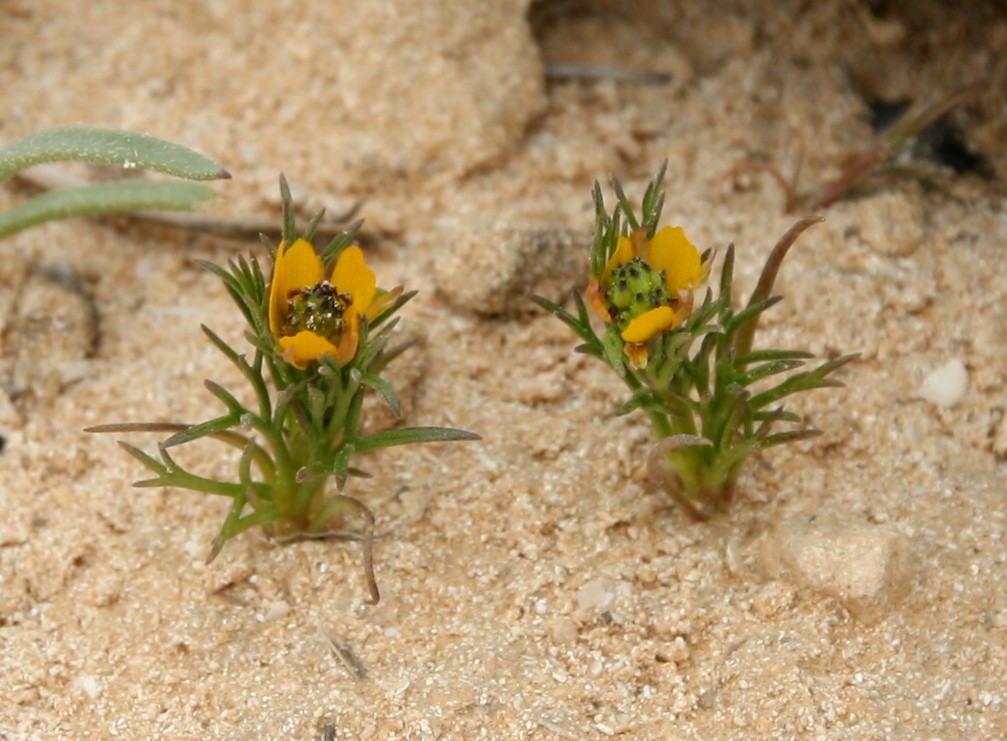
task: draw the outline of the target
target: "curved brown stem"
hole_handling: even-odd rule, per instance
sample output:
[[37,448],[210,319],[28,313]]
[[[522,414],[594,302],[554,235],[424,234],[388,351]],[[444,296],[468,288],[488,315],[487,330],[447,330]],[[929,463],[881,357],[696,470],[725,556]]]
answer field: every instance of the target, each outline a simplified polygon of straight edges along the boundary
[[848,195],[852,189],[874,170],[890,160],[908,142],[967,101],[986,86],[985,78],[978,78],[962,85],[919,109],[910,109],[882,140],[859,154],[838,178],[825,186],[811,206],[811,210],[823,210]]
[[332,530],[313,532],[300,532],[282,536],[273,536],[272,540],[281,543],[307,539],[360,539],[362,543],[365,576],[371,599],[369,604],[376,605],[380,599],[380,594],[376,581],[374,569],[373,552],[375,521],[375,517],[369,508],[357,499],[343,494],[337,494],[328,503],[322,513],[333,514],[335,509],[341,504],[349,504],[362,514],[367,522],[364,533],[360,535],[339,530]]
[[[820,216],[813,216],[798,220],[778,241],[766,261],[755,289],[748,303],[750,307],[769,298],[786,254],[801,234],[812,225],[823,222],[824,218]],[[755,315],[744,325],[738,329],[734,342],[735,351],[739,357],[748,354],[751,350],[760,315]]]
[[723,176],[722,180],[732,179],[741,174],[748,172],[759,172],[769,174],[784,193],[785,201],[784,212],[789,213],[794,210],[796,203],[796,196],[794,189],[779,170],[774,166],[752,160],[743,160],[729,169]]

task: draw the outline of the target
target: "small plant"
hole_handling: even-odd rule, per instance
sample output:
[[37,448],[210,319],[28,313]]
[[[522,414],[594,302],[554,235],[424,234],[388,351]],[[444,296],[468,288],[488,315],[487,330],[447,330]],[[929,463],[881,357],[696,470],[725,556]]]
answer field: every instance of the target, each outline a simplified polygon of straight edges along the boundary
[[[31,166],[59,161],[73,161],[119,166],[129,169],[148,169],[191,180],[228,179],[231,174],[207,157],[183,146],[138,133],[97,128],[70,126],[37,132],[0,149],[0,182],[5,181]],[[210,189],[197,183],[130,179],[49,192],[30,198],[7,212],[0,214],[0,240],[32,226],[55,219],[152,210],[187,210],[212,199],[216,194]]]
[[[647,458],[650,473],[694,520],[704,520],[729,506],[742,465],[755,451],[819,434],[817,430],[802,425],[800,417],[777,404],[786,397],[805,390],[842,385],[829,376],[858,356],[845,354],[805,371],[795,371],[813,356],[798,350],[752,349],[760,315],[781,299],[770,294],[784,257],[802,231],[820,219],[802,219],[781,238],[767,260],[758,283],[746,307],[736,311],[731,302],[734,256],[733,245],[727,249],[716,298],[709,289],[698,306],[693,293],[707,280],[713,256],[709,251],[701,256],[680,227],[657,228],[664,199],[662,186],[666,164],[647,188],[638,218],[616,178],[611,181],[619,203],[610,215],[606,212],[600,186],[596,183],[593,193],[596,209],[595,238],[590,260],[590,274],[584,295],[574,291],[576,315],[545,298],[535,297],[536,302],[565,322],[583,342],[576,350],[606,361],[626,383],[632,394],[619,413],[643,410],[660,439]],[[591,313],[605,324],[600,336],[592,326]],[[797,427],[779,432],[775,428],[786,423]]]
[[[363,540],[366,573],[373,603],[380,599],[371,564],[374,516],[361,501],[342,493],[348,477],[367,475],[355,465],[356,457],[377,449],[411,443],[479,439],[472,433],[444,427],[401,427],[365,434],[361,432],[362,404],[369,389],[378,393],[398,417],[400,404],[381,371],[406,347],[388,348],[397,319],[394,315],[416,292],[380,289],[360,247],[350,244],[362,222],[356,222],[318,253],[311,243],[323,213],[314,218],[303,235],[297,234],[290,190],[281,176],[283,212],[282,242],[276,247],[263,238],[271,264],[269,284],[255,257],[233,259],[226,268],[207,262],[200,263],[220,278],[249,326],[246,336],[253,350],[250,360],[204,325],[203,330],[212,343],[240,370],[254,393],[256,404],[250,409],[217,383],[205,381],[206,388],[225,406],[223,414],[200,424],[148,423],[109,424],[88,428],[90,432],[173,432],[158,447],[158,459],[125,442],[118,443],[156,475],[133,485],[143,487],[177,487],[230,498],[232,505],[207,559],[212,560],[231,537],[258,525],[273,539],[341,537]],[[220,480],[189,472],[172,457],[170,449],[204,438],[213,438],[241,451],[234,480]],[[347,531],[348,518],[355,514],[366,520],[362,536]],[[328,484],[334,476],[338,491],[331,493]]]

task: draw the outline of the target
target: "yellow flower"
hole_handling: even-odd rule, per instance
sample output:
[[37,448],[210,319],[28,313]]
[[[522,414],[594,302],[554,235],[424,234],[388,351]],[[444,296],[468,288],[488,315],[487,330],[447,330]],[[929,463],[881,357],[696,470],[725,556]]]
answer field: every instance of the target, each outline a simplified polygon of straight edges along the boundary
[[599,277],[589,279],[587,299],[593,310],[606,321],[616,324],[625,343],[625,352],[637,367],[646,366],[649,341],[659,333],[669,331],[686,319],[692,311],[692,290],[703,280],[704,268],[698,250],[686,237],[681,227],[664,227],[649,241],[643,229],[636,230],[628,237],[620,237],[615,250]]
[[297,239],[291,246],[281,243],[277,249],[269,295],[268,315],[270,328],[286,361],[301,369],[325,355],[329,355],[342,365],[352,360],[358,349],[361,316],[372,322],[402,290],[401,286],[390,292],[377,290],[375,273],[366,265],[362,250],[356,246],[347,247],[339,255],[329,280],[325,280],[325,267],[312,245],[304,239]]

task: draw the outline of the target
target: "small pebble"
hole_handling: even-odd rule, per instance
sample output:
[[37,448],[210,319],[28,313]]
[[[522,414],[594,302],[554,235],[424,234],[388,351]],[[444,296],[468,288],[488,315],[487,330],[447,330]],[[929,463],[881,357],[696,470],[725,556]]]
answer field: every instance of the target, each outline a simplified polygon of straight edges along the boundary
[[578,637],[578,631],[576,623],[572,620],[568,618],[561,618],[554,621],[550,627],[550,635],[553,642],[560,645],[567,645],[575,643]]
[[[867,620],[874,619],[893,607],[908,593],[911,585],[907,542],[903,536],[887,526],[844,525],[815,523],[785,523],[776,526],[758,538],[758,560],[764,576],[771,579],[785,579],[796,585],[836,599],[854,615]],[[790,599],[784,589],[777,597],[760,603],[756,611],[768,615],[783,608]]]
[[100,695],[100,689],[97,678],[91,675],[80,675],[73,680],[72,685],[75,689],[79,690],[85,694],[89,699],[94,700]]
[[949,408],[955,405],[963,398],[968,386],[968,371],[963,361],[956,358],[931,372],[924,380],[919,390],[919,397],[945,408]]
[[609,605],[614,598],[614,594],[609,590],[607,580],[603,578],[597,578],[583,585],[577,592],[576,599],[578,608],[582,611],[591,611],[603,609]]
[[264,612],[262,617],[265,622],[271,622],[285,617],[291,613],[291,606],[284,600],[277,600],[266,603]]

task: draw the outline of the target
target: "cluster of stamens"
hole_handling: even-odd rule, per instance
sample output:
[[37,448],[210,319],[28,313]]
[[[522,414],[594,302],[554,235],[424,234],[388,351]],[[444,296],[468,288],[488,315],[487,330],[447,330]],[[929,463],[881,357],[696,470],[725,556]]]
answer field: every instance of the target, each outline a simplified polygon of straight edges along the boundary
[[353,300],[349,293],[341,293],[329,282],[324,280],[308,288],[292,290],[287,296],[288,308],[285,324],[285,334],[289,336],[304,330],[311,331],[330,340],[339,337],[343,328],[343,316]]

